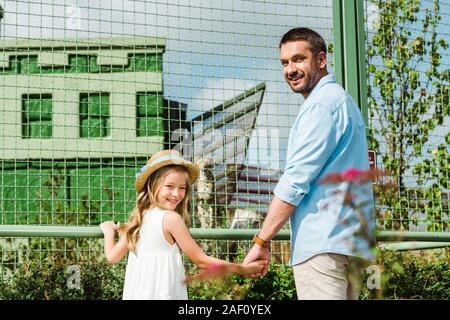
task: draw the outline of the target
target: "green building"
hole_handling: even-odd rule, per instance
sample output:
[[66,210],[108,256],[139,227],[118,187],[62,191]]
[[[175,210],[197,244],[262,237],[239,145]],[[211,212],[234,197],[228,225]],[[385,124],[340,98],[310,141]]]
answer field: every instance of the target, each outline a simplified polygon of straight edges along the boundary
[[134,204],[135,196],[133,184],[136,171],[146,160],[148,156],[164,147],[164,129],[167,124],[163,118],[168,115],[163,97],[162,68],[162,58],[165,48],[165,40],[160,38],[135,37],[131,38],[46,40],[16,40],[3,42],[0,60],[0,224],[38,223],[43,224],[90,224],[100,220],[100,215],[108,215],[117,220],[125,218],[114,215],[127,214]]

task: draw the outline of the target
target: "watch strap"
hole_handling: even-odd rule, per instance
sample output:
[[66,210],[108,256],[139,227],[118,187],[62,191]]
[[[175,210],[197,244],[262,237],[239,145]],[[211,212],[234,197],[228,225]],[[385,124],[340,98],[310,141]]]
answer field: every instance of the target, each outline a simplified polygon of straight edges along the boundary
[[269,247],[270,241],[264,240],[259,237],[258,234],[255,234],[253,238],[253,242],[265,248]]

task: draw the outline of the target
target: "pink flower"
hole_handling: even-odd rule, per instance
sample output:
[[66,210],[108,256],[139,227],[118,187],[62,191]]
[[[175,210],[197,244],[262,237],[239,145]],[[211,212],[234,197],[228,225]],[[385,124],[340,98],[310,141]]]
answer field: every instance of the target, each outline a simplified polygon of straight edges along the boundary
[[340,173],[330,173],[318,182],[321,184],[335,184],[340,183],[345,181],[352,182],[360,184],[375,180],[378,176],[385,176],[389,175],[388,173],[377,169],[363,170],[358,169],[354,168],[350,168]]
[[363,177],[367,174],[367,171],[362,170],[354,168],[351,168],[341,173],[341,177],[346,181],[357,182]]

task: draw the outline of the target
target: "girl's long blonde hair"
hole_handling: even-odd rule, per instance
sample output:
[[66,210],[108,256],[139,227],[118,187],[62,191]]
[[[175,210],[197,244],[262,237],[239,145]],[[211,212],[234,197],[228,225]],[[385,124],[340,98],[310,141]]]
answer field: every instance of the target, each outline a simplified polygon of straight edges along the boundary
[[142,191],[138,194],[135,207],[131,214],[128,222],[120,226],[119,233],[124,234],[128,242],[128,247],[131,252],[135,252],[136,248],[136,244],[140,237],[140,231],[142,226],[144,215],[148,210],[157,207],[164,209],[157,198],[162,183],[165,177],[168,175],[169,171],[174,170],[178,172],[184,172],[186,175],[186,187],[185,196],[175,209],[175,211],[181,215],[188,227],[190,224],[190,212],[192,196],[192,187],[188,178],[188,171],[183,166],[177,165],[168,165],[157,170],[148,178]]

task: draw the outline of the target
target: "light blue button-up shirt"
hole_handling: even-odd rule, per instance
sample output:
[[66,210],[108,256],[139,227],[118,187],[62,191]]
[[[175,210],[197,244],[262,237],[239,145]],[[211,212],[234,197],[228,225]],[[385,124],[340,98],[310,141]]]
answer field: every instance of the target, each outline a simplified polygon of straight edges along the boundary
[[275,195],[282,200],[297,207],[290,219],[291,235],[291,265],[299,264],[320,253],[335,253],[366,258],[373,261],[373,255],[365,238],[357,235],[360,228],[360,220],[357,212],[344,203],[342,193],[336,194],[336,190],[347,190],[356,195],[355,203],[369,202],[362,211],[369,226],[369,232],[373,234],[375,227],[372,188],[370,183],[363,186],[356,186],[347,182],[336,184],[318,184],[318,181],[330,173],[342,172],[350,168],[365,170],[369,169],[368,152],[365,131],[365,125],[359,109],[352,98],[336,81],[334,75],[327,75],[321,79],[301,107],[290,133],[289,137],[285,170],[274,191]]

